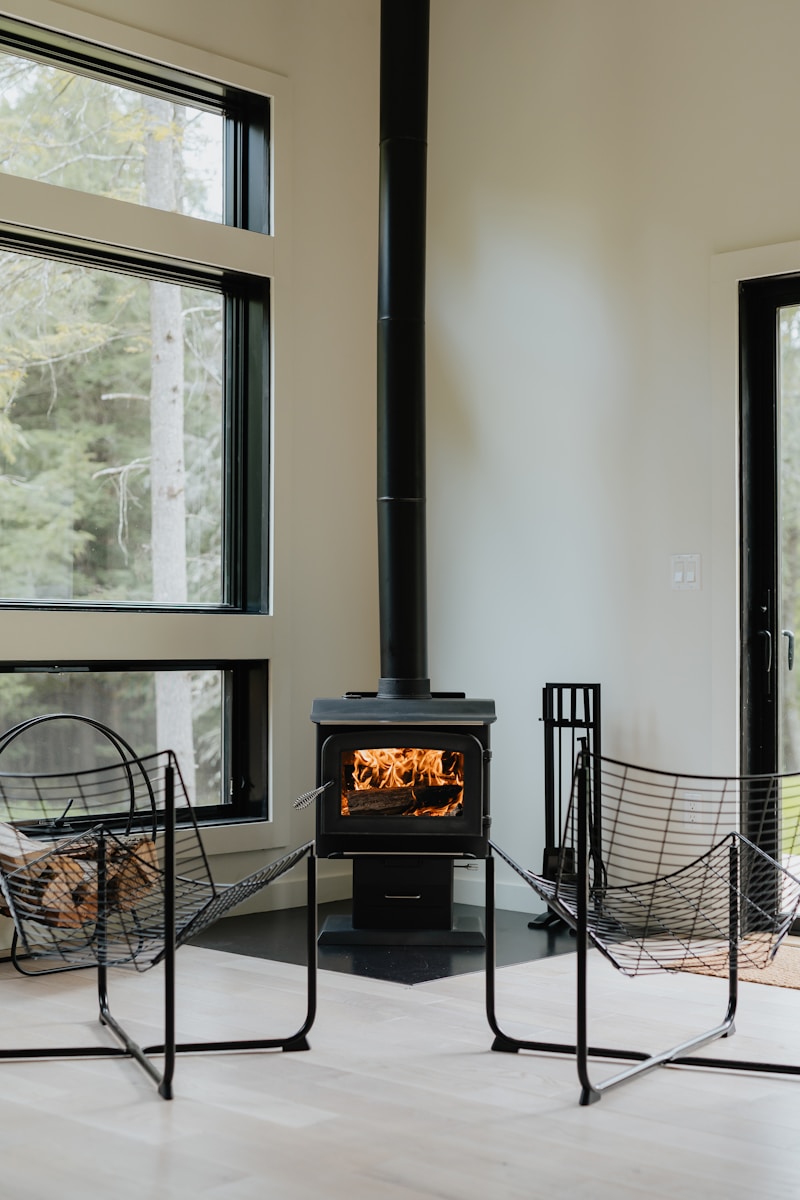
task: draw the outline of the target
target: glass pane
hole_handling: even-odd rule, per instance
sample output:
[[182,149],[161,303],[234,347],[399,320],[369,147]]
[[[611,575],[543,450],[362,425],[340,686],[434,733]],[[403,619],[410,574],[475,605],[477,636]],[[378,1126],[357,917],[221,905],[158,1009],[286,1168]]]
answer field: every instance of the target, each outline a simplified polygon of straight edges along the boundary
[[0,168],[7,173],[215,221],[223,218],[223,115],[144,94],[15,55],[0,53]]
[[223,299],[218,293],[30,256],[0,251],[0,597],[11,600],[59,600],[119,604],[199,605],[222,602],[222,453]]
[[[217,805],[228,800],[221,786],[221,770],[223,673],[217,670],[135,671],[70,671],[65,673],[28,671],[0,674],[0,725],[3,731],[29,718],[53,712],[75,713],[98,720],[120,734],[139,755],[165,749],[174,749],[192,803]],[[48,722],[25,733],[12,742],[0,758],[1,772],[38,772],[86,769],[116,761],[116,752],[104,738],[85,724],[67,720]]]
[[[780,309],[779,334],[780,341],[779,406],[780,497],[779,510],[780,546],[780,645],[778,651],[778,675],[780,691],[779,770],[783,772],[800,772],[800,662],[795,661],[794,636],[800,629],[800,305]],[[800,845],[796,844],[800,813],[800,791],[794,782],[786,782],[780,799],[782,828],[782,848],[785,859],[794,871],[800,861]]]
[[796,630],[800,632],[800,305],[780,309],[780,414],[779,435],[780,457],[780,516],[781,644],[779,654],[781,692],[780,771],[800,771],[800,664],[790,663],[790,643]]

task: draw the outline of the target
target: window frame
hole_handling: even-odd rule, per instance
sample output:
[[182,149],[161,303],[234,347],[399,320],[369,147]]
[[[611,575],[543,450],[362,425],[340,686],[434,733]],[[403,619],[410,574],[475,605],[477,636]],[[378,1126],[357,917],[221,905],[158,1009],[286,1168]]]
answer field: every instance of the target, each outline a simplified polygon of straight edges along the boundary
[[[276,374],[288,377],[285,366],[276,373],[272,305],[278,245],[288,261],[288,181],[274,174],[277,145],[288,158],[289,124],[288,85],[280,76],[43,0],[26,0],[24,13],[0,15],[0,42],[11,51],[31,53],[22,33],[34,34],[44,59],[75,67],[67,58],[73,51],[84,68],[91,59],[92,74],[118,83],[134,63],[136,87],[149,80],[160,94],[222,110],[227,105],[234,116],[226,121],[226,178],[251,179],[251,186],[227,189],[223,224],[8,175],[0,175],[0,241],[20,247],[26,239],[46,253],[55,247],[88,262],[95,254],[107,261],[147,263],[147,269],[175,277],[195,269],[230,295],[226,339],[243,347],[236,364],[239,382],[249,381],[250,403],[226,407],[229,462],[247,466],[233,478],[225,513],[226,536],[238,525],[229,557],[237,569],[220,606],[166,608],[10,600],[0,606],[6,646],[14,645],[15,659],[0,657],[0,671],[26,663],[68,662],[112,669],[193,665],[201,661],[218,668],[257,663],[270,671],[265,711],[247,711],[251,736],[264,727],[270,749],[285,740],[288,712],[273,701],[288,670],[281,648],[288,622],[275,620],[275,540],[272,534],[276,495],[287,491],[275,477],[274,443],[277,420],[274,400]],[[212,853],[286,845],[289,816],[269,803],[266,817],[232,815],[212,831]],[[266,785],[268,798],[285,786],[289,756],[267,754]],[[194,81],[199,89],[193,96],[186,86]],[[253,163],[263,167],[254,180]],[[7,38],[13,25],[16,45]],[[283,241],[274,231],[283,225]]]
[[0,677],[9,674],[22,677],[27,673],[43,674],[104,673],[183,671],[218,671],[223,675],[221,720],[222,730],[221,776],[226,781],[225,789],[232,798],[229,805],[225,802],[221,789],[219,803],[212,805],[194,805],[195,816],[201,824],[260,821],[268,818],[268,790],[267,785],[269,750],[260,736],[260,716],[266,711],[269,686],[269,663],[262,661],[235,660],[226,662],[201,660],[181,661],[162,659],[155,662],[139,661],[100,662],[18,663],[0,665]]
[[67,261],[94,268],[114,270],[147,280],[156,279],[175,284],[209,288],[221,295],[225,310],[223,412],[223,516],[222,593],[219,602],[174,604],[154,604],[138,601],[110,602],[81,599],[5,597],[0,593],[0,610],[9,608],[109,610],[265,612],[268,595],[268,520],[264,523],[263,512],[267,505],[270,451],[268,422],[263,421],[263,408],[269,405],[269,334],[270,288],[268,279],[261,281],[199,268],[197,264],[156,262],[148,257],[77,247],[64,239],[57,245],[32,233],[11,234],[0,227],[0,250],[17,251],[51,260]]
[[233,227],[267,234],[271,232],[271,137],[270,98],[214,79],[153,62],[72,36],[35,26],[23,20],[0,14],[0,48],[41,63],[72,71],[109,84],[115,84],[220,113],[224,119],[225,190],[223,223]]

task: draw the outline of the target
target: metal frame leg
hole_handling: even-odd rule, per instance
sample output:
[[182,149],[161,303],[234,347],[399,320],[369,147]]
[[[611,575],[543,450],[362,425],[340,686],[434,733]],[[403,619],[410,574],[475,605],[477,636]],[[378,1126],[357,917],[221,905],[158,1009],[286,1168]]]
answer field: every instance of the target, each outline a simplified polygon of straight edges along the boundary
[[[691,1052],[718,1039],[732,1035],[738,995],[738,979],[736,943],[733,939],[729,963],[728,999],[727,1010],[723,1021],[712,1029],[657,1054],[590,1045],[588,1037],[588,986],[587,975],[589,938],[586,929],[579,929],[576,948],[577,990],[576,1003],[577,1035],[575,1044],[551,1042],[517,1038],[504,1031],[498,1020],[496,1008],[496,925],[494,856],[490,853],[486,860],[486,1008],[488,1024],[495,1035],[491,1050],[512,1053],[523,1050],[575,1057],[581,1088],[580,1103],[585,1106],[595,1102],[609,1089],[660,1066],[678,1066],[800,1076],[800,1065],[702,1057]],[[632,1061],[634,1065],[600,1082],[592,1082],[589,1073],[589,1058]]]
[[[173,1097],[172,1082],[177,1054],[274,1049],[297,1051],[310,1049],[307,1036],[315,1020],[317,1003],[317,858],[312,848],[307,853],[307,1000],[305,1017],[299,1029],[285,1037],[177,1043],[175,1039],[175,981],[176,949],[174,931],[174,891],[165,883],[165,915],[167,931],[164,955],[164,1042],[142,1047],[132,1039],[111,1012],[108,991],[108,969],[102,961],[96,968],[99,1017],[100,1023],[108,1028],[120,1044],[116,1046],[77,1046],[46,1048],[0,1049],[0,1060],[132,1057],[156,1084],[160,1095],[167,1100]],[[163,1055],[163,1067],[160,1072],[151,1059]]]
[[[285,1037],[186,1042],[173,1043],[173,1054],[274,1049],[286,1051],[301,1051],[310,1049],[307,1037],[316,1017],[317,999],[317,859],[312,847],[307,853],[307,967],[306,1012],[303,1022],[297,1031]],[[148,1046],[145,1052],[149,1054],[164,1053],[164,1045]]]
[[[161,1095],[168,1100],[172,1097],[171,1084],[174,1054],[166,1051],[164,1069],[161,1073],[148,1057],[148,1052],[130,1037],[111,1012],[108,992],[107,941],[104,914],[100,911],[97,922],[97,961],[96,972],[99,1023],[110,1030],[120,1044],[116,1046],[33,1048],[14,1050],[0,1049],[0,1060],[21,1059],[62,1059],[76,1057],[130,1057],[136,1060],[156,1084]],[[165,996],[165,1042],[174,1041],[174,966],[175,932],[174,870],[166,870],[165,875],[165,975],[167,982]],[[105,839],[101,833],[98,843],[98,896],[105,896],[106,862]],[[168,821],[165,833],[165,856],[168,864],[174,860],[174,820]],[[174,797],[172,769],[168,767],[166,778],[167,807],[174,819]],[[39,972],[25,972],[16,960],[17,935],[15,931],[12,943],[11,963],[24,975],[49,974],[58,973],[58,969]]]
[[[173,1097],[172,1084],[177,1054],[242,1050],[280,1049],[285,1051],[310,1049],[307,1037],[316,1016],[317,996],[317,861],[312,842],[305,850],[307,857],[307,1000],[305,1017],[299,1029],[285,1037],[177,1043],[175,1015],[176,963],[175,836],[174,769],[168,765],[165,774],[166,819],[164,829],[164,948],[162,956],[164,969],[164,1042],[143,1048],[131,1039],[111,1012],[108,994],[108,972],[104,957],[105,933],[101,916],[98,923],[98,947],[97,982],[100,1025],[107,1026],[121,1045],[115,1046],[0,1049],[0,1060],[21,1059],[87,1057],[133,1057],[158,1086],[159,1095],[168,1100]],[[98,863],[98,893],[103,895],[104,855],[101,839]],[[163,1068],[160,1072],[151,1060],[151,1056],[163,1056]],[[11,959],[17,970],[23,970],[16,962],[16,934]],[[57,973],[47,970],[22,974]]]

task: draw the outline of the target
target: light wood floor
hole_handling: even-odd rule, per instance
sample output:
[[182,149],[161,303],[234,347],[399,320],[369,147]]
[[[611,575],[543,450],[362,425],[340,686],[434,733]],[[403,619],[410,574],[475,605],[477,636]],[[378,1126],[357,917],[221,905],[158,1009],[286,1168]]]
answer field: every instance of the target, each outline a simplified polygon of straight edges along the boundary
[[[163,1102],[139,1067],[130,1060],[0,1063],[0,1195],[11,1200],[93,1198],[108,1200],[308,1200],[337,1196],[353,1200],[631,1200],[642,1197],[747,1200],[800,1197],[800,1080],[670,1068],[659,1070],[608,1093],[598,1105],[580,1109],[574,1067],[570,1060],[491,1053],[480,972],[410,987],[325,972],[320,975],[320,1004],[310,1052],[180,1057],[173,1102]],[[189,947],[179,951],[180,1037],[267,1036],[291,1032],[303,1011],[303,971],[295,966]],[[654,1051],[715,1022],[725,1008],[725,982],[686,975],[627,980],[598,957],[591,965],[595,1041]],[[101,1040],[108,1035],[95,1024],[93,978],[79,973],[30,981],[0,966],[0,1044],[31,1044],[50,1039]],[[498,971],[501,1022],[517,1034],[572,1039],[574,957],[567,955]],[[743,983],[738,1035],[715,1046],[714,1053],[800,1061],[800,992]],[[112,1008],[138,1038],[158,1040],[159,971],[140,976],[116,973],[112,980]],[[599,1077],[619,1069],[598,1064]]]

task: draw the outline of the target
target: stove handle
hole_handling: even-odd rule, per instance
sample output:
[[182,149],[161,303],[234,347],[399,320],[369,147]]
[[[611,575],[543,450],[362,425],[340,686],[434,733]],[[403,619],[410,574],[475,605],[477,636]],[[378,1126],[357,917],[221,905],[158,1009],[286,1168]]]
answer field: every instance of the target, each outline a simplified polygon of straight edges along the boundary
[[333,786],[334,781],[330,780],[316,788],[297,797],[293,802],[293,807],[298,810],[303,809],[309,805],[321,795],[328,787]]

